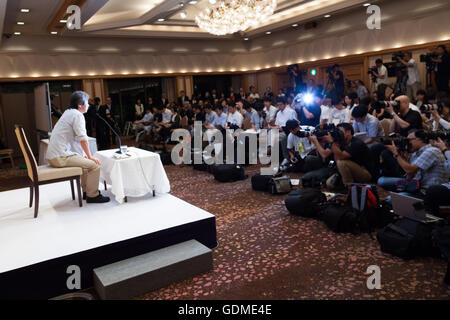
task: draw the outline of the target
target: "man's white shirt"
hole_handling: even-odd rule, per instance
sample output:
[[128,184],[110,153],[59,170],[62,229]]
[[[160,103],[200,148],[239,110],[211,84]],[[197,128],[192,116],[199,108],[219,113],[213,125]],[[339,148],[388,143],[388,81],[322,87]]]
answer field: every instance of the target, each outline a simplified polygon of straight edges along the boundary
[[287,106],[286,106],[284,110],[283,111],[279,110],[276,116],[275,126],[285,127],[287,121],[292,119],[297,120],[297,113],[291,108]]
[[377,84],[387,84],[388,82],[388,73],[387,68],[383,65],[379,68],[378,69],[378,73],[381,77],[382,76],[384,75],[384,79],[378,78],[377,79]]
[[239,112],[237,111],[233,113],[228,113],[227,119],[227,123],[232,123],[230,124],[236,125],[239,127],[241,127],[242,126],[243,118],[242,114]]

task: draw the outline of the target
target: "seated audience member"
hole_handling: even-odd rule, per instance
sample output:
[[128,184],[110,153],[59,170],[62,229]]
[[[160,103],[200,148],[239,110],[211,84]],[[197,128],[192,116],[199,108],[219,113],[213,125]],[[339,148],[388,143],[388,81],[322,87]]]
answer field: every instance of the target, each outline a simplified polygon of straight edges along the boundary
[[[378,103],[380,100],[378,97],[378,92],[374,92],[372,95],[368,104],[369,106],[369,113],[378,118],[378,120],[388,119],[392,119],[392,115],[388,114],[390,113],[385,112],[385,108],[382,104]],[[364,104],[367,105],[366,101]]]
[[333,108],[331,99],[325,96],[324,96],[322,100],[321,107],[320,105],[321,111],[320,122],[321,126],[323,124],[329,123],[330,116],[330,112],[332,109]]
[[183,106],[185,102],[189,102],[189,98],[186,95],[184,90],[182,90],[181,89],[180,94],[178,98],[177,103],[179,106]]
[[[414,196],[422,197],[429,186],[438,185],[448,182],[448,175],[444,167],[445,157],[439,149],[429,144],[429,140],[426,132],[422,130],[413,130],[408,136],[410,147],[410,151],[413,152],[409,162],[401,155],[398,149],[394,144],[386,146],[392,153],[398,164],[406,174],[406,178],[418,180],[421,188],[415,192]],[[390,191],[396,191],[396,186],[398,182],[404,178],[394,176],[392,177],[381,177],[378,181],[378,185]]]
[[367,108],[362,106],[358,106],[353,109],[352,116],[355,120],[353,124],[354,129],[355,133],[366,132],[365,144],[370,144],[374,143],[376,138],[380,138],[384,137],[384,131],[378,119],[372,115],[368,114]]
[[243,120],[243,117],[241,113],[237,111],[237,105],[231,105],[229,109],[229,113],[228,113],[226,122],[227,122],[226,126],[223,128],[228,129],[234,129],[241,128]]
[[338,125],[336,124],[345,123],[349,123],[350,121],[350,111],[349,109],[344,102],[344,98],[340,98],[329,111],[329,116],[328,123]]
[[204,113],[199,105],[195,105],[193,108],[193,113],[194,111],[193,117],[193,121],[199,121],[203,123],[205,120],[205,113]]
[[319,157],[307,154],[314,149],[314,146],[307,137],[299,137],[297,133],[301,130],[297,120],[288,120],[286,123],[286,129],[289,133],[287,140],[287,147],[289,154],[289,159],[293,166],[292,171],[297,172],[307,172],[312,171],[318,169],[322,166],[322,161]]
[[[290,158],[287,147],[287,134],[290,132],[285,131],[285,126],[287,121],[292,119],[297,120],[297,115],[295,111],[291,108],[286,106],[286,99],[283,97],[277,97],[277,105],[278,111],[275,118],[275,125],[269,125],[269,128],[274,129],[279,131],[279,141],[281,148],[282,153],[284,160],[289,161],[288,159]],[[273,143],[270,144],[273,145]]]
[[144,114],[144,106],[139,98],[137,101],[135,105],[135,116],[136,120],[141,120]]
[[[440,211],[440,206],[450,206],[450,184],[448,181],[444,184],[440,185],[434,185],[427,188],[424,200],[425,208],[434,215],[439,216],[443,216]],[[448,143],[439,138],[438,140],[433,142],[433,145],[438,148],[444,153],[446,160],[444,166],[447,174],[450,174],[450,152],[448,149]]]
[[260,97],[258,93],[256,91],[256,87],[252,85],[252,86],[249,87],[250,92],[248,96],[249,97],[253,98],[254,99],[259,99]]
[[180,124],[181,118],[179,114],[178,113],[178,108],[171,104],[169,109],[171,113],[171,117],[169,122],[168,123],[162,122],[162,125],[160,129],[159,134],[162,140],[162,141],[167,142],[166,143],[170,141],[170,137],[171,133],[172,130],[180,128]]
[[267,114],[265,114],[264,110],[264,106],[262,103],[258,103],[255,107],[255,111],[256,112],[252,113],[251,119],[252,129],[256,131],[258,131],[268,126],[267,118]]
[[[346,186],[350,185],[353,183],[368,183],[372,180],[373,162],[370,151],[366,144],[361,140],[354,137],[354,130],[351,124],[347,123],[342,123],[337,126],[343,135],[343,140],[340,144],[339,141],[335,141],[331,135],[325,136],[323,139],[327,142],[331,143],[331,150],[339,173],[342,178],[342,183]],[[330,188],[334,187],[329,178],[327,184]]]
[[136,136],[136,142],[138,142],[140,137],[145,133],[149,134],[151,132],[151,128],[153,121],[153,115],[150,109],[151,108],[147,108],[144,115],[142,119],[134,122],[133,128],[135,132]]
[[211,125],[214,121],[216,117],[217,116],[215,111],[212,111],[212,107],[210,104],[206,104],[204,108],[205,114],[205,126],[207,125]]
[[268,97],[265,97],[264,100],[264,108],[263,110],[266,114],[266,119],[268,123],[271,123],[274,119],[275,121],[275,117],[277,110],[277,108],[276,107],[272,105],[272,99]]
[[263,98],[266,99],[264,98],[269,98],[271,102],[274,96],[273,92],[272,91],[271,87],[267,87],[265,92],[264,93]]
[[413,103],[419,108],[419,110],[422,105],[427,103],[426,100],[426,92],[423,90],[421,89],[417,91],[416,96],[416,101]]
[[215,110],[216,115],[213,120],[212,123],[208,124],[206,122],[205,127],[208,129],[221,129],[226,127],[227,121],[227,114],[223,112],[223,108],[222,106],[218,106]]
[[357,80],[353,83],[355,83],[355,91],[360,101],[365,98],[369,96],[369,93],[362,80]]

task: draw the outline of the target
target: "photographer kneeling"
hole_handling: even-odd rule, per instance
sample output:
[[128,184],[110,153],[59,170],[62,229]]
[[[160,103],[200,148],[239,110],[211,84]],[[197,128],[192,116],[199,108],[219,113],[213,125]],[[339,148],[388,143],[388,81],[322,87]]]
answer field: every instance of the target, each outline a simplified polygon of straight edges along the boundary
[[415,130],[408,135],[409,145],[409,150],[413,153],[409,162],[399,153],[399,149],[392,141],[392,145],[388,145],[385,147],[391,151],[398,164],[406,173],[406,177],[381,177],[378,181],[378,185],[383,188],[390,191],[398,191],[399,184],[407,178],[417,180],[419,185],[415,188],[409,187],[404,189],[407,189],[406,195],[422,198],[427,188],[434,185],[439,185],[447,182],[448,176],[444,167],[445,159],[441,151],[437,148],[429,144],[429,138],[427,133],[422,130]]
[[287,139],[287,146],[292,166],[290,167],[290,171],[295,172],[302,172],[304,173],[315,170],[322,167],[322,162],[320,158],[313,155],[308,154],[314,149],[314,145],[310,143],[307,137],[308,135],[301,131],[301,129],[297,120],[288,120],[286,123],[286,129],[290,132]]
[[[338,171],[342,178],[342,183],[346,186],[350,185],[353,183],[370,183],[372,178],[373,162],[370,151],[366,144],[360,139],[354,137],[354,130],[351,124],[347,123],[342,123],[337,126],[342,133],[340,138],[338,142],[335,134],[324,136],[322,139],[327,142],[331,143],[331,151],[336,162]],[[333,181],[333,176],[327,182],[327,187],[331,189],[335,188]]]

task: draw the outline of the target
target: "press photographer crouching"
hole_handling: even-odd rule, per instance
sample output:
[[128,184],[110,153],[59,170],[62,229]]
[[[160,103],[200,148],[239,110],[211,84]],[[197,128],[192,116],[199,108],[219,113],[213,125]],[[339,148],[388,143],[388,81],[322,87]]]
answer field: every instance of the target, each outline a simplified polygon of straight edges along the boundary
[[297,120],[290,120],[286,122],[286,129],[289,133],[287,140],[287,148],[289,153],[290,159],[290,166],[288,166],[289,170],[287,171],[296,172],[301,172],[305,173],[311,171],[321,168],[323,166],[322,161],[320,157],[313,155],[309,153],[315,149],[314,144],[312,144],[308,138],[313,132],[308,132],[302,131]]
[[[406,139],[397,140],[397,146],[394,141],[386,147],[392,154],[398,164],[405,173],[405,176],[381,177],[378,181],[378,185],[383,188],[390,191],[404,191],[404,194],[419,198],[423,198],[427,189],[431,186],[438,185],[448,182],[448,175],[445,170],[444,166],[445,160],[444,156],[440,150],[430,144],[430,137],[433,138],[433,133],[428,133],[422,130],[412,130]],[[407,160],[408,151],[412,153],[410,160]],[[409,150],[405,150],[405,140],[408,145]]]
[[[361,139],[354,137],[354,130],[351,124],[347,123],[342,123],[337,126],[341,130],[341,135],[329,134],[323,137],[323,141],[331,144],[331,150],[344,186],[348,186],[354,183],[368,183],[372,180],[373,164],[373,159],[370,151],[366,144]],[[333,176],[327,180],[327,187],[330,189],[336,189],[336,182]]]

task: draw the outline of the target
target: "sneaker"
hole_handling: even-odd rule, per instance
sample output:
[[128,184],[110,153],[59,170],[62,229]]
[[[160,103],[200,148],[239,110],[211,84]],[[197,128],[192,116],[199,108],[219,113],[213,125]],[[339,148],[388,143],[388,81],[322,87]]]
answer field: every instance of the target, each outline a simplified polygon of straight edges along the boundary
[[98,196],[93,198],[89,197],[88,196],[86,202],[89,203],[106,203],[110,201],[110,198],[108,197],[101,196],[100,192]]

